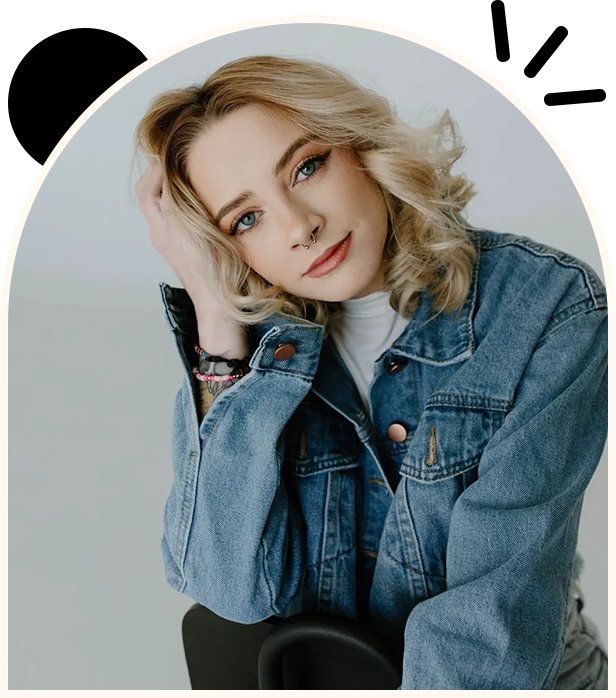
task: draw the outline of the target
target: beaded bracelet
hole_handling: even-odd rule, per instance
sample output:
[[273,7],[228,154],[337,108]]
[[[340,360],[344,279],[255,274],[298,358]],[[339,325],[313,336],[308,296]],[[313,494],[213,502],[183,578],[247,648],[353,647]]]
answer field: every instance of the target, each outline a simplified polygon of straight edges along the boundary
[[197,353],[198,354],[212,361],[228,361],[225,358],[216,356],[207,352],[197,344],[194,344],[194,348]]
[[218,356],[208,353],[197,344],[194,344],[195,351],[199,354],[201,360],[207,360],[207,362],[216,363],[226,363],[231,366],[247,365],[251,356],[248,356],[243,359],[230,359]]
[[[227,359],[208,353],[197,344],[194,344],[194,348],[199,356],[199,367],[192,369],[193,374],[196,379],[200,381],[202,386],[214,397],[218,396],[222,391],[228,388],[250,371],[249,360],[250,356],[243,359]],[[229,371],[227,374],[216,374],[217,369],[221,369]]]
[[240,371],[225,375],[220,375],[203,373],[199,372],[199,368],[192,368],[193,375],[199,380],[203,381],[222,382],[227,380],[231,380],[243,377],[247,372]]

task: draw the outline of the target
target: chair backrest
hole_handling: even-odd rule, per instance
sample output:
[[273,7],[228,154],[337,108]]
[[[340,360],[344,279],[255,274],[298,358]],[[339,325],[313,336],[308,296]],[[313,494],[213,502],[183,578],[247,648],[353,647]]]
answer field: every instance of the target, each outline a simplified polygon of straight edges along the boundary
[[304,613],[288,617],[274,627],[264,640],[259,654],[258,665],[259,688],[264,690],[279,689],[355,689],[360,690],[397,689],[401,684],[401,659],[384,640],[369,629],[348,617],[322,613],[308,614]]
[[231,689],[258,689],[258,657],[263,641],[279,619],[275,616],[260,623],[247,625],[238,623],[222,618],[200,604],[193,604],[185,614],[182,623],[182,634],[185,654],[192,690]]
[[195,604],[185,614],[182,625],[185,654],[192,688],[196,690],[234,689],[397,689],[401,683],[401,651],[396,650],[370,629],[347,617],[325,613],[311,614],[300,613],[283,619],[274,616],[256,624],[241,624],[221,618],[203,606]]

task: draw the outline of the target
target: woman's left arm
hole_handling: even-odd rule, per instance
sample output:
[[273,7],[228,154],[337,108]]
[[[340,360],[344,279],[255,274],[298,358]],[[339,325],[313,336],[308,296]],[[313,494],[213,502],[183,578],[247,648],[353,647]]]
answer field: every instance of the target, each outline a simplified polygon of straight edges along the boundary
[[514,406],[486,447],[478,466],[478,479],[459,496],[452,510],[446,560],[447,591],[420,603],[412,610],[405,627],[402,689],[554,689],[562,660],[570,578],[577,546],[579,522],[584,494],[601,458],[607,434],[608,375],[607,370],[607,308],[600,308],[573,315],[543,337],[535,349],[517,389]]

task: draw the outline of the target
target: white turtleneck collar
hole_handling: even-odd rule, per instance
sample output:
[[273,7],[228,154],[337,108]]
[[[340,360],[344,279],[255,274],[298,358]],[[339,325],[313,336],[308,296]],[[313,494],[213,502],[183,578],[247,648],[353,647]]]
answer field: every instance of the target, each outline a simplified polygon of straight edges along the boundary
[[360,298],[354,298],[339,302],[343,313],[338,321],[331,324],[331,337],[358,386],[367,414],[370,414],[368,399],[369,386],[373,377],[374,363],[381,355],[400,335],[409,322],[389,305],[390,295],[389,291],[377,291]]
[[339,304],[344,311],[346,317],[352,317],[356,318],[367,317],[372,317],[381,315],[389,309],[393,313],[395,311],[389,307],[389,291],[377,291],[359,298],[354,298],[343,301]]

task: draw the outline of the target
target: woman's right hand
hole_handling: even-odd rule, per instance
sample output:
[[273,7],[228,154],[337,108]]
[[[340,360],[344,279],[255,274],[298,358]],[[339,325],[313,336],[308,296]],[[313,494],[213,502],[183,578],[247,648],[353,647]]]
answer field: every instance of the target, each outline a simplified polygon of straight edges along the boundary
[[196,267],[182,244],[182,235],[179,224],[173,211],[168,193],[165,189],[161,163],[156,162],[150,165],[135,185],[135,191],[142,211],[148,223],[151,243],[167,262],[174,272],[188,293],[196,307],[207,307],[212,311],[212,304],[218,304],[212,291],[213,277],[211,260],[207,260],[200,266],[200,270],[205,276],[205,280],[196,274]]
[[205,260],[200,269],[205,278],[198,275],[193,261],[182,245],[182,234],[179,230],[179,224],[172,210],[168,192],[165,191],[162,167],[158,162],[150,165],[135,185],[135,191],[142,211],[148,223],[151,243],[167,262],[180,281],[190,297],[195,308],[199,332],[200,344],[210,353],[229,358],[244,358],[248,351],[248,344],[242,326],[225,316],[223,308],[212,291],[213,285],[212,260]]

